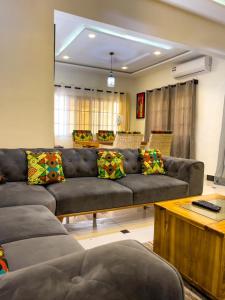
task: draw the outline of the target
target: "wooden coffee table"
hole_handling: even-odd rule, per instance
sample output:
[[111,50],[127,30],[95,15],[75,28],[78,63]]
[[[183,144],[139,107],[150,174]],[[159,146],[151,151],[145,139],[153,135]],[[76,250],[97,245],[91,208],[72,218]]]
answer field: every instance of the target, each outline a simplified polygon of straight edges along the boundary
[[182,207],[182,205],[188,204],[195,200],[204,200],[223,199],[225,202],[225,196],[215,194],[213,195],[201,196],[185,198],[176,200],[157,203],[155,205],[154,249],[155,252],[175,266],[186,280],[202,291],[212,299],[225,299],[225,220],[217,221]]

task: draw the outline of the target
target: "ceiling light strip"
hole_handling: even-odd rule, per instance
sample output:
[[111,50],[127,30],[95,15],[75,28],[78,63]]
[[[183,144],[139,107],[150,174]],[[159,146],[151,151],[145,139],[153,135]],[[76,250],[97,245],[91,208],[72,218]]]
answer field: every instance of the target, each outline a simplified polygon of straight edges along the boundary
[[77,37],[85,30],[85,26],[83,25],[82,25],[79,27],[68,36],[65,40],[63,44],[60,49],[56,52],[56,56],[60,55]]
[[118,32],[104,28],[99,27],[95,26],[90,26],[85,29],[91,30],[97,32],[103,33],[117,37],[128,40],[144,44],[151,46],[157,47],[163,49],[169,50],[172,49],[172,46],[159,42],[148,39],[143,38],[127,34],[120,32]]

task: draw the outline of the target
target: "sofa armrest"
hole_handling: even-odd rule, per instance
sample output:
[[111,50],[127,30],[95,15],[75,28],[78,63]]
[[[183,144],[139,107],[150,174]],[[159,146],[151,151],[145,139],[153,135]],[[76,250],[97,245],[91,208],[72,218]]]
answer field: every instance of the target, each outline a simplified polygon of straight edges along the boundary
[[9,273],[0,277],[0,300],[26,300],[30,299],[41,300],[45,299],[52,300],[82,300],[86,299],[91,300],[125,300],[129,299],[136,300],[147,300],[151,299],[158,300],[184,300],[183,284],[179,273],[169,264],[137,242],[128,240],[97,247],[92,249],[69,255],[43,263]]
[[163,158],[167,175],[184,181],[188,183],[189,185],[189,196],[199,195],[202,194],[203,189],[204,173],[204,164],[203,162],[190,159],[186,159],[171,157],[165,157],[167,156],[163,157]]

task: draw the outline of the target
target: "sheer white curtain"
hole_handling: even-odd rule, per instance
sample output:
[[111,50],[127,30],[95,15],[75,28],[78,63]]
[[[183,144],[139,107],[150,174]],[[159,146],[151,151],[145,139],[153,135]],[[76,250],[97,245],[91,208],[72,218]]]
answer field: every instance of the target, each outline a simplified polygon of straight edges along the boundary
[[81,90],[77,90],[72,87],[71,88],[59,87],[55,87],[55,144],[64,146],[65,147],[72,147],[72,132],[74,129],[89,130],[94,134],[99,130],[128,130],[129,122],[128,117],[129,108],[128,101],[126,94],[91,91]]

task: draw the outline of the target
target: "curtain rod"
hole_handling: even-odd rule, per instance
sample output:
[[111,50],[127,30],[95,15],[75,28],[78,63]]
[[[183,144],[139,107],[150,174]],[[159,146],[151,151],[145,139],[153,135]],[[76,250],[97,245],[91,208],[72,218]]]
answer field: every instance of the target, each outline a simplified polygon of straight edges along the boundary
[[[68,85],[54,84],[54,87],[60,87],[58,88],[62,87],[70,89],[74,88],[75,90],[82,90],[82,89],[86,91],[92,91],[103,92],[105,91],[101,89],[85,88],[83,88],[74,86],[74,87],[72,85]],[[108,93],[111,93],[123,95],[126,93],[124,92],[115,92],[107,90],[104,92]]]
[[[153,92],[155,90],[162,90],[160,89],[165,88],[173,87],[177,86],[177,84],[184,85],[188,82],[190,81],[185,81],[187,82],[182,82],[175,84],[161,87],[161,88],[156,88],[151,90],[147,90],[147,92]],[[196,79],[192,79],[194,80],[190,80],[192,81],[197,85],[198,84],[198,80]]]

